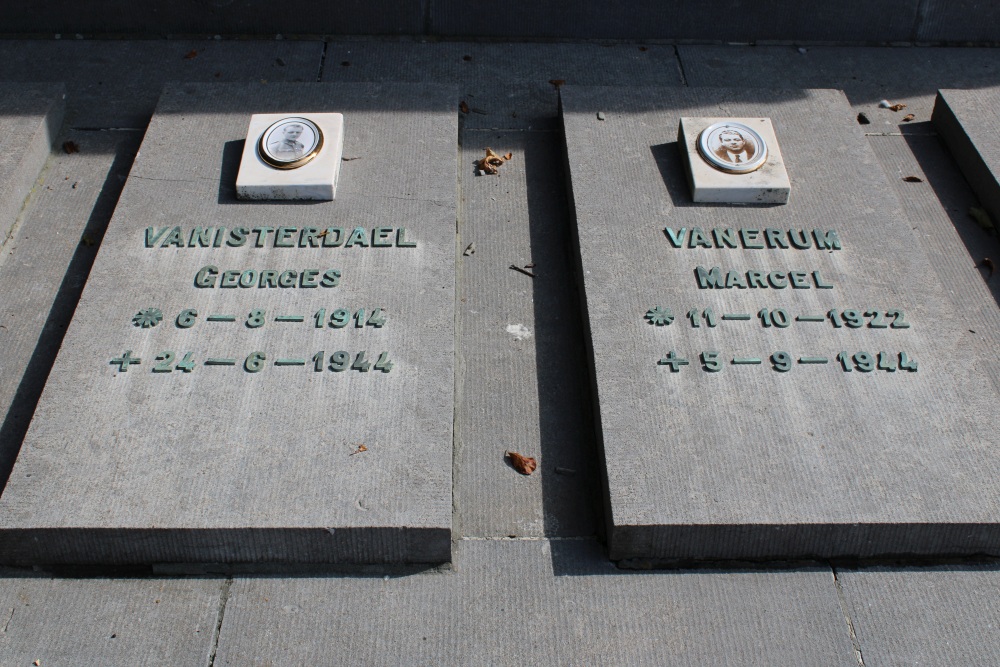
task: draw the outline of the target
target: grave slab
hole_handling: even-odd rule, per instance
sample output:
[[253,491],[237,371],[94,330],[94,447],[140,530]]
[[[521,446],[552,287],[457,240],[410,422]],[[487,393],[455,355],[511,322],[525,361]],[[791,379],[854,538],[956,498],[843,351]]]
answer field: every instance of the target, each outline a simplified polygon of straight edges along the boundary
[[[629,91],[606,88],[567,87],[563,92],[564,117],[587,324],[592,342],[592,367],[606,475],[610,551],[612,559],[744,559],[1000,552],[1000,508],[997,478],[994,354],[981,336],[969,331],[930,264],[867,140],[855,130],[845,97],[839,91],[702,89]],[[784,206],[694,205],[687,187],[675,135],[679,117],[710,115],[723,117],[771,117],[795,196]],[[948,252],[966,252],[957,241]]]
[[0,246],[4,245],[11,233],[15,220],[45,163],[62,123],[65,104],[64,87],[60,84],[25,84],[3,83],[0,87]]
[[949,89],[939,91],[935,101],[932,119],[935,127],[949,149],[972,188],[994,221],[1000,221],[1000,145],[997,140],[997,133],[1000,126],[1000,113],[992,106],[1000,102],[1000,91],[995,89],[975,90],[959,90]]
[[[450,553],[453,394],[455,169],[456,122],[451,88],[425,85],[239,84],[184,84],[166,88],[129,177],[0,504],[1,559],[10,563],[142,564],[176,562],[281,563],[447,561]],[[235,199],[235,177],[251,113],[274,113],[294,106],[345,113],[345,156],[336,202],[240,202]]]

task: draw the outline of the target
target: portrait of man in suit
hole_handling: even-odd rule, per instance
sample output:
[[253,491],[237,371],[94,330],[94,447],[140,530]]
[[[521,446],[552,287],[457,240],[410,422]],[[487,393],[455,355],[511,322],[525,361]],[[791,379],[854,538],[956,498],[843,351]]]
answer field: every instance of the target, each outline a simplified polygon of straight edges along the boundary
[[291,123],[284,126],[280,137],[273,137],[268,143],[269,152],[278,159],[291,161],[302,157],[305,152],[305,146],[298,140],[304,130],[304,125],[297,123]]
[[720,144],[713,152],[723,161],[733,164],[743,164],[751,161],[756,153],[756,149],[753,142],[746,139],[740,131],[730,128],[722,131],[718,136]]

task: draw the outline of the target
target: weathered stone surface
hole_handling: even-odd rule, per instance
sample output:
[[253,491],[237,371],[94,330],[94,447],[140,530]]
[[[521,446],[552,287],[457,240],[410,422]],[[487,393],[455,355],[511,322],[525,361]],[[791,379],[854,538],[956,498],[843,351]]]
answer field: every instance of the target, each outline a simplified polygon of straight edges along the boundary
[[[866,139],[854,130],[844,95],[835,91],[770,91],[711,89],[633,91],[566,87],[563,92],[564,116],[608,487],[610,544],[612,558],[784,558],[1000,551],[999,459],[996,454],[994,351],[968,329],[933,271]],[[719,115],[772,118],[795,194],[786,207],[697,205],[691,202],[674,139],[679,116]],[[805,230],[810,249],[758,249],[752,232],[734,249],[716,247],[710,229]],[[697,266],[750,285],[746,271],[800,272],[803,289],[777,288],[781,275],[768,288],[699,288]],[[862,328],[835,327],[827,312],[849,309],[860,310]],[[670,307],[677,319],[661,327],[643,319],[653,306]],[[869,357],[837,361],[842,350],[850,357],[866,350],[875,362],[898,369],[865,371]],[[842,247],[822,247],[812,232],[835,230]],[[690,230],[703,229],[711,247],[694,246]],[[904,311],[909,328],[893,328],[891,310]],[[919,364],[917,372],[902,369],[901,351]],[[675,371],[659,362],[675,357],[689,361]],[[879,329],[876,316],[863,317],[865,311],[879,311],[887,326]],[[707,308],[718,318],[713,328],[702,313]],[[760,359],[760,365],[734,364],[734,360]],[[693,310],[700,327],[694,328],[686,315]],[[596,120],[594,110],[605,109],[606,121]],[[683,248],[672,244],[684,229]]]
[[17,215],[43,167],[60,128],[64,110],[64,87],[59,84],[24,84],[2,83],[0,87],[0,248],[9,237]]
[[71,132],[63,137],[80,149],[70,155],[61,150],[52,156],[11,238],[4,244],[0,268],[0,387],[0,487],[5,483],[68,325],[141,138],[139,132]]
[[831,573],[821,568],[789,571],[663,572],[624,572],[609,564],[599,544],[583,540],[478,540],[458,542],[453,571],[340,577],[238,578],[233,582],[221,634],[215,665],[276,664],[401,665],[421,664],[560,665],[779,665],[853,667],[857,665]]
[[[455,123],[452,89],[437,86],[296,84],[248,85],[185,85],[168,87],[150,125],[0,505],[3,561],[22,563],[281,562],[448,561],[450,551],[454,317]],[[250,115],[292,108],[330,109],[346,114],[345,158],[337,201],[308,204],[237,202],[233,184]],[[239,247],[147,247],[147,233],[180,226],[185,245],[196,227],[271,227],[277,230]],[[298,286],[320,281],[328,287],[198,288],[193,280],[209,264],[220,269],[298,271]],[[325,308],[324,323],[340,308],[387,314],[386,326],[315,327],[314,314]],[[349,351],[349,367],[363,350],[373,364],[384,350],[395,365],[390,372],[328,369],[337,350]],[[337,247],[284,247],[282,227],[331,229],[316,243],[341,244]],[[149,307],[162,310],[164,321],[147,329],[133,325],[133,316]],[[360,247],[356,234],[376,246],[380,227],[393,227],[387,247]],[[142,362],[122,369],[108,363],[129,350]],[[185,309],[198,310],[194,325],[183,329]],[[189,351],[195,367],[187,373],[178,365]],[[209,359],[233,359],[234,365],[205,365]],[[210,315],[234,315],[235,321],[209,321]],[[275,321],[276,316],[301,316],[305,321]],[[314,371],[313,356],[322,351],[320,372]]]
[[224,579],[56,579],[5,574],[0,580],[0,612],[3,622],[0,638],[0,662],[6,665],[41,665],[55,667],[87,664],[123,666],[190,665],[206,664],[212,648],[223,592],[227,585]]
[[1000,143],[997,139],[997,133],[1000,126],[1000,112],[995,106],[1000,100],[1000,91],[993,89],[981,90],[940,90],[936,99],[933,114],[934,125],[941,137],[948,146],[961,170],[994,221],[1000,221]]
[[1000,648],[996,640],[996,630],[1000,622],[1000,611],[996,603],[1000,587],[1000,569],[994,564],[955,564],[930,567],[879,567],[854,570],[838,570],[837,574],[843,593],[845,612],[849,615],[865,667],[887,667],[899,665],[948,665],[952,667],[975,667],[1000,663]]

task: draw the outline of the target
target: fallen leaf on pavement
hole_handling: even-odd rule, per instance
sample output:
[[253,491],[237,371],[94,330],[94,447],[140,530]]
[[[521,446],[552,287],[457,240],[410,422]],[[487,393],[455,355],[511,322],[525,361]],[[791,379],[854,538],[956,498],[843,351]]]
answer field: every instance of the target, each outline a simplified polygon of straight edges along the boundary
[[530,475],[537,467],[537,463],[534,458],[525,456],[516,452],[508,451],[505,453],[510,460],[516,471],[524,475]]
[[194,59],[198,54],[197,50],[192,50],[190,51],[184,55],[183,59],[187,60]]
[[498,168],[506,161],[512,158],[512,153],[508,153],[503,156],[496,154],[491,148],[487,147],[485,157],[476,161],[476,168],[480,171],[487,174],[498,174]]
[[465,100],[461,101],[460,100],[459,108],[462,113],[468,114],[470,110],[468,105]]
[[909,122],[913,120],[914,120],[915,116],[914,114],[908,114],[902,118],[903,123],[904,122]]
[[66,154],[73,154],[79,152],[79,146],[73,141],[65,141],[62,146],[63,149]]
[[363,444],[359,444],[357,448],[356,449],[352,451],[350,455],[352,456],[359,453],[367,451],[367,447]]

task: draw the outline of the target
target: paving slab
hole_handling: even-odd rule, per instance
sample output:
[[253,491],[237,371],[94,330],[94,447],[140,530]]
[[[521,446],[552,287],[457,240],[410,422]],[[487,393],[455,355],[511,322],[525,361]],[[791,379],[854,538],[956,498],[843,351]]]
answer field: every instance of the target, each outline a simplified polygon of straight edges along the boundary
[[996,603],[1000,590],[1000,568],[994,565],[945,565],[922,568],[879,567],[856,570],[837,570],[847,612],[851,619],[865,667],[900,667],[914,665],[948,665],[952,667],[976,667],[1000,662],[1000,647],[995,639],[1000,623],[1000,612]]
[[0,285],[4,285],[0,305],[0,416],[0,480],[5,483],[68,325],[141,138],[141,132],[68,132],[63,138],[74,143],[78,150],[70,155],[61,150],[53,155],[12,237],[5,243],[0,260]]
[[0,635],[0,660],[6,665],[42,665],[49,667],[84,665],[190,665],[209,664],[223,588],[226,582],[221,579],[57,579],[5,574],[0,580],[0,612],[4,620]]
[[322,42],[313,41],[119,40],[110,41],[65,39],[61,40],[0,40],[0,81],[22,82],[39,81],[65,82],[67,95],[67,122],[75,128],[146,128],[164,84],[170,81],[210,82],[315,81],[319,74],[323,48]]
[[321,664],[354,665],[457,664],[632,665],[783,664],[857,667],[830,570],[623,573],[609,564],[596,542],[575,540],[459,541],[453,571],[406,575],[306,578],[236,578],[232,584],[215,665]]
[[[461,210],[459,225],[460,277],[457,303],[459,336],[458,403],[456,407],[455,500],[456,531],[462,536],[567,536],[594,535],[600,524],[595,442],[586,409],[590,405],[578,303],[570,247],[570,220],[567,214],[561,140],[555,133],[512,131],[501,132],[465,130],[460,160]],[[496,176],[479,174],[473,164],[485,154],[485,146],[513,155]],[[530,476],[519,475],[503,457],[506,449],[537,458],[540,467]]]
[[901,136],[870,136],[869,142],[879,159],[903,206],[904,212],[941,282],[949,287],[947,292],[956,312],[966,326],[982,337],[989,350],[1000,348],[1000,274],[990,268],[991,258],[1000,257],[1000,240],[994,230],[984,229],[969,213],[970,208],[980,204],[938,136],[907,135]]
[[[927,133],[937,89],[944,87],[988,89],[1000,86],[1000,52],[989,48],[873,47],[808,47],[802,52],[794,46],[769,46],[741,47],[680,45],[678,51],[689,86],[731,87],[736,85],[763,88],[834,88],[844,90],[853,107],[853,118],[863,111],[871,123],[857,126],[863,133]],[[893,104],[905,104],[906,108],[896,111],[878,107],[883,98]],[[914,115],[913,122],[902,121],[909,113]]]
[[19,213],[49,155],[63,120],[65,92],[63,86],[56,84],[33,84],[24,85],[0,84],[0,249],[4,246],[11,233]]
[[[779,558],[995,552],[1000,548],[1000,508],[992,501],[1000,459],[994,453],[996,392],[993,349],[962,323],[912,228],[867,139],[853,129],[845,98],[837,91],[762,91],[726,89],[643,90],[565,87],[563,93],[564,118],[607,478],[611,558]],[[719,116],[772,118],[793,189],[787,206],[693,205],[675,144],[678,118],[712,114]],[[715,238],[729,228],[741,230],[733,248]],[[647,320],[656,307],[673,311],[656,325]],[[763,236],[767,228],[790,239],[782,245]],[[777,279],[755,283],[753,270]],[[709,236],[700,246],[696,228]]]
[[[148,129],[0,504],[4,560],[11,563],[306,562],[441,562],[450,554],[454,342],[456,129],[452,89],[436,85],[314,84],[185,84],[168,88]],[[251,113],[332,109],[345,113],[345,157],[336,201],[316,203],[237,202],[234,181]],[[202,248],[198,228],[213,227],[205,243],[226,242]],[[225,288],[226,276],[244,278],[244,288]],[[420,169],[398,168],[419,158]],[[388,318],[380,327],[377,308]]]
[[996,139],[996,132],[1000,124],[1000,114],[994,106],[1000,99],[1000,89],[970,90],[944,89],[939,92],[935,104],[933,118],[934,126],[949,149],[965,177],[994,221],[1000,220],[1000,152]]
[[454,0],[432,0],[430,7],[430,26],[433,33],[449,36],[471,35],[500,38],[629,39],[657,39],[720,42],[746,42],[772,40],[883,42],[910,39],[919,3],[909,0],[852,1],[828,6],[805,5],[777,0],[768,0],[749,6],[738,6],[724,0],[664,3],[651,0],[631,3],[626,12],[608,5],[550,2],[518,2],[502,7],[479,0],[462,4]]
[[459,85],[459,95],[455,109],[463,100],[470,110],[459,117],[463,127],[469,129],[499,128],[558,130],[558,90],[551,81],[591,85],[680,85],[681,79],[673,45],[628,45],[509,43],[382,41],[344,41],[329,42],[323,70],[323,81],[435,81]]

